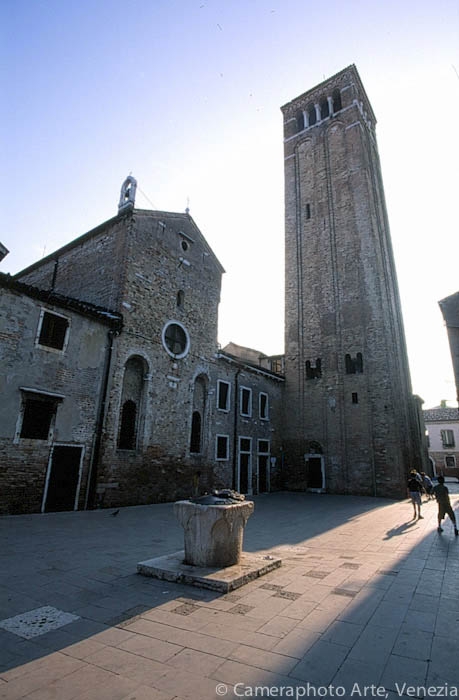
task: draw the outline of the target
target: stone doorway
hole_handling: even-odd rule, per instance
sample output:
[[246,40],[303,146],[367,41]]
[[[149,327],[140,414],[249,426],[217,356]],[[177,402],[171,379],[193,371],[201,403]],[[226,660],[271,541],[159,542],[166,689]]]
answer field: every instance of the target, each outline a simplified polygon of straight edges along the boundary
[[321,493],[325,491],[325,482],[324,459],[322,455],[314,454],[305,454],[304,457],[305,461],[307,485],[307,491]]
[[259,480],[258,493],[266,493],[270,491],[269,482],[269,455],[258,455],[258,472]]
[[43,501],[42,512],[56,512],[73,510],[77,509],[82,467],[83,447],[72,445],[59,445],[55,444],[52,448],[50,457]]
[[251,438],[239,437],[238,469],[236,490],[243,494],[252,494],[252,445]]

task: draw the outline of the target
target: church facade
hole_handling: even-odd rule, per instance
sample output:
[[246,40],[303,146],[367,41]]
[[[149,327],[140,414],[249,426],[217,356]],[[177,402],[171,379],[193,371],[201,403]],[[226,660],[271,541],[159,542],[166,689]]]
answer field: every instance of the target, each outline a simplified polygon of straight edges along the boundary
[[203,493],[214,487],[233,487],[247,494],[265,492],[275,487],[284,379],[264,357],[263,366],[241,348],[223,352],[216,343],[222,268],[190,215],[135,209],[134,204],[135,181],[130,177],[123,185],[118,215],[14,276],[0,276],[5,313],[2,329],[5,373],[3,387],[0,448],[2,455],[1,492],[3,512],[31,512],[91,507],[129,505],[168,501]]
[[3,318],[4,403],[0,413],[1,488],[3,513],[107,507],[169,501],[202,493],[216,487],[231,487],[249,495],[282,488],[395,497],[405,496],[405,475],[411,466],[423,467],[422,427],[416,400],[412,397],[399,301],[374,130],[374,117],[354,65],[283,107],[285,147],[286,260],[285,356],[272,357],[232,344],[221,350],[217,343],[218,311],[223,268],[190,215],[135,208],[136,181],[130,176],[123,184],[116,216],[14,276],[1,275]]

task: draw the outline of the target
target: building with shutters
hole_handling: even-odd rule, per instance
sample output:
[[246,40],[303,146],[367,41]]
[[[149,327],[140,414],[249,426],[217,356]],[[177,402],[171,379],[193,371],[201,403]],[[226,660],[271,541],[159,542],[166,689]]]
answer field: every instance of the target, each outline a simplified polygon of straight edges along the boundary
[[424,416],[425,424],[428,434],[428,448],[431,465],[431,473],[435,476],[441,475],[459,479],[459,409],[447,406],[445,401],[441,405],[430,409],[424,410]]

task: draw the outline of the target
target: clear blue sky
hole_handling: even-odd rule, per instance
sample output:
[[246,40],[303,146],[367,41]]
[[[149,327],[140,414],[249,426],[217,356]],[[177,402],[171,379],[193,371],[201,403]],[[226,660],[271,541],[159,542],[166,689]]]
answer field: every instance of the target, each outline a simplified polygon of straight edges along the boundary
[[16,0],[3,5],[1,53],[2,73],[3,228],[0,239],[11,251],[1,270],[13,273],[116,214],[121,181],[131,172],[139,182],[136,206],[183,212],[189,202],[191,214],[226,269],[220,311],[220,343],[232,341],[270,353],[283,352],[283,173],[281,105],[353,62],[357,66],[378,120],[377,132],[404,316],[414,391],[424,398],[428,407],[455,396],[449,348],[437,300],[459,290],[459,241],[456,210],[459,154],[459,6],[456,0],[378,0],[318,3],[305,0],[92,0]]

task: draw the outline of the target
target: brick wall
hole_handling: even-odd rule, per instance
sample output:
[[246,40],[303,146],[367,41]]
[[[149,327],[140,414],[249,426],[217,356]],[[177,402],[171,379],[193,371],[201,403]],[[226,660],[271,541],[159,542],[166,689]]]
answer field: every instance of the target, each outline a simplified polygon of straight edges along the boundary
[[[83,508],[86,495],[87,479],[93,444],[103,369],[107,330],[106,326],[67,309],[63,309],[8,289],[2,289],[1,306],[1,363],[3,372],[1,377],[0,434],[1,467],[0,474],[0,513],[35,512],[41,510],[52,445],[56,443],[83,447],[84,453],[78,505]],[[18,436],[25,393],[24,388],[60,396],[53,429],[49,439],[25,439]],[[63,353],[36,344],[37,330],[42,309],[64,315],[69,321],[68,343]]]
[[[285,339],[286,347],[286,377],[284,425],[290,485],[304,484],[304,454],[309,452],[311,443],[323,452],[326,468],[326,488],[332,492],[390,496],[405,495],[405,473],[411,466],[421,466],[421,452],[415,449],[417,431],[394,263],[390,240],[374,127],[375,119],[355,69],[351,67],[283,107],[285,129],[286,273]],[[341,91],[341,109],[299,131],[295,114],[331,96],[335,88]],[[358,352],[363,356],[363,373],[346,374],[346,354],[355,359]],[[320,374],[308,379],[307,362],[315,370],[318,359],[321,363]]]

